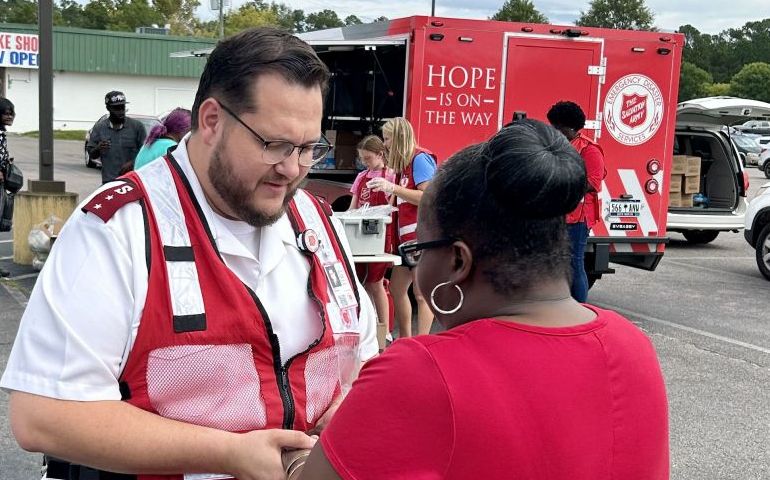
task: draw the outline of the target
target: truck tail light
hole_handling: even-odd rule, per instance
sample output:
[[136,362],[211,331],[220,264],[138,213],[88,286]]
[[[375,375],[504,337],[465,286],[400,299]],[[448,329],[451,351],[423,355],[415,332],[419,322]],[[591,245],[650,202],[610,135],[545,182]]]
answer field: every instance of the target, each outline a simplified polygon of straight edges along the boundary
[[658,193],[659,189],[659,184],[657,180],[653,179],[649,179],[646,183],[645,185],[645,189],[649,194],[653,194]]
[[661,167],[660,162],[656,159],[651,159],[647,164],[647,172],[651,175],[655,175],[660,172]]

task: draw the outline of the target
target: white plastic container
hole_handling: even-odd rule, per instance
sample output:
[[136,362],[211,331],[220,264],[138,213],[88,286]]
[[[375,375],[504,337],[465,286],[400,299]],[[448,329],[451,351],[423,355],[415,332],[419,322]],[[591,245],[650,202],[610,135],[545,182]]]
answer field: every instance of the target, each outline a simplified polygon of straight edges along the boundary
[[347,238],[354,256],[358,256],[381,255],[385,254],[385,241],[386,225],[392,222],[391,216],[361,215],[353,215],[347,213],[339,215],[334,214],[343,224]]

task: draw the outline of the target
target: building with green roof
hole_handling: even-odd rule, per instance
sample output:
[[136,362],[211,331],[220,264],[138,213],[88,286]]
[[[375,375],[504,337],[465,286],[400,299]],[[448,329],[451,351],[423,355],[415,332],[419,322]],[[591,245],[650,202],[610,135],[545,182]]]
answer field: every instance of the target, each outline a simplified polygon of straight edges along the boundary
[[[215,40],[173,36],[54,27],[53,45],[54,91],[54,129],[87,129],[106,112],[104,105],[104,93],[113,90],[124,91],[129,102],[129,114],[160,115],[178,106],[191,108],[198,82],[205,60],[196,58],[171,58],[170,53],[210,48],[215,44]],[[17,118],[12,130],[20,132],[38,129],[37,25],[0,24],[0,96],[6,96],[16,104]]]

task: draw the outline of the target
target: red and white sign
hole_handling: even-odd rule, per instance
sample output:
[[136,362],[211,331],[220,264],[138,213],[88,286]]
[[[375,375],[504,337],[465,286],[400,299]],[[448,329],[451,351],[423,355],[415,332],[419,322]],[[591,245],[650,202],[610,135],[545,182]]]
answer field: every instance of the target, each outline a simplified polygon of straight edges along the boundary
[[37,69],[39,62],[39,42],[38,35],[9,33],[0,32],[0,67],[19,68]]
[[606,97],[604,108],[604,120],[609,133],[619,142],[625,145],[640,145],[648,141],[657,131],[662,124],[664,109],[662,92],[656,83],[647,76],[639,74],[631,74],[623,77],[613,84]]

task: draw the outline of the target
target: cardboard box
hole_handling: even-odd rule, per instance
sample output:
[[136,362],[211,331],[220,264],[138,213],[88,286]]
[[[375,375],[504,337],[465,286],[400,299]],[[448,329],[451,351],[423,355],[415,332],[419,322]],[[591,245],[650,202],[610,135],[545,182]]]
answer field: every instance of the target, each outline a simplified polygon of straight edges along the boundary
[[678,175],[683,175],[686,173],[688,164],[687,157],[686,155],[674,155],[673,157],[671,171],[671,176]]
[[685,176],[692,177],[700,176],[701,166],[701,158],[699,157],[687,156],[687,165],[686,167]]
[[693,194],[673,193],[669,193],[669,207],[682,208],[693,207]]
[[670,180],[669,191],[671,193],[678,193],[682,192],[683,180],[682,175],[672,175]]
[[673,192],[669,193],[669,207],[681,207],[682,195],[680,192]]
[[682,188],[681,192],[685,194],[692,194],[700,192],[700,184],[701,178],[698,174],[698,176],[685,176],[682,184]]

